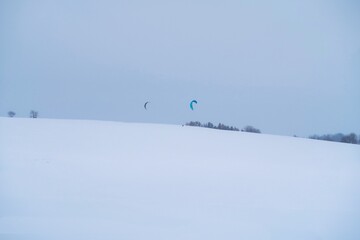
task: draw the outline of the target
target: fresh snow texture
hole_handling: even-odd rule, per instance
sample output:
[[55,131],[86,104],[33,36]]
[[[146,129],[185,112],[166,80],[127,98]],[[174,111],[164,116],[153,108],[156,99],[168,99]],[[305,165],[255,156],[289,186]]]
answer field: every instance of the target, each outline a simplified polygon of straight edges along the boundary
[[259,239],[294,240],[331,239],[360,240],[360,146],[356,145],[268,135],[226,131],[184,126],[71,120],[0,118],[0,240],[7,240],[182,240],[220,240]]

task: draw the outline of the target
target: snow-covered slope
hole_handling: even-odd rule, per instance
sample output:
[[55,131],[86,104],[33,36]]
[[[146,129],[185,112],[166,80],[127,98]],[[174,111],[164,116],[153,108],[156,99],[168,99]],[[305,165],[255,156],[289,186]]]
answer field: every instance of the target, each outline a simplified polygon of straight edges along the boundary
[[125,123],[92,121],[0,118],[0,240],[33,240],[82,239],[86,240],[125,239],[161,240],[280,239],[343,239],[360,240],[360,146],[295,138],[167,125]]

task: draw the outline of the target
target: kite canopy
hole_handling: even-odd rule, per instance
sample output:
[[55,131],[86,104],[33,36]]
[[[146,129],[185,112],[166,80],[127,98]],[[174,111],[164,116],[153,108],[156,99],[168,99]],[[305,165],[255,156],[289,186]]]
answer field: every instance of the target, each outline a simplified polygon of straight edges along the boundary
[[193,107],[194,102],[195,104],[199,103],[195,100],[193,100],[190,102],[190,106],[191,110],[194,110],[194,105]]
[[147,110],[147,105],[149,102],[148,100],[144,105],[145,110]]

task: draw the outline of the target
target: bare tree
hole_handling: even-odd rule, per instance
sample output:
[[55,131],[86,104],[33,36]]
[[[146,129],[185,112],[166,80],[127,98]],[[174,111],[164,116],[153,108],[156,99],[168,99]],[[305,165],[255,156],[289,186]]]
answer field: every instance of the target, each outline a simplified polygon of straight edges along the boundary
[[38,116],[38,112],[33,110],[31,110],[30,113],[30,118],[37,118]]

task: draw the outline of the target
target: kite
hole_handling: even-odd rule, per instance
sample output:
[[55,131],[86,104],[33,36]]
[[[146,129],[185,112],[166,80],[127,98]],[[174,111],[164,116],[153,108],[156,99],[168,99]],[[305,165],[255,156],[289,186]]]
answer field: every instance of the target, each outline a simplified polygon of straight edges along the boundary
[[147,105],[149,102],[148,100],[144,105],[145,110],[147,110]]
[[193,107],[194,102],[195,104],[199,103],[195,100],[193,100],[190,102],[190,106],[191,110],[194,110],[194,105]]

